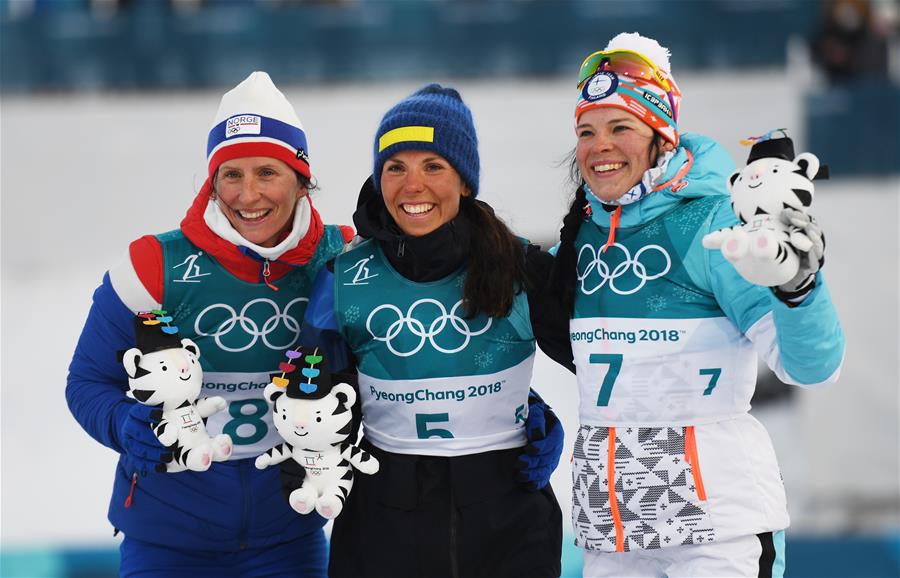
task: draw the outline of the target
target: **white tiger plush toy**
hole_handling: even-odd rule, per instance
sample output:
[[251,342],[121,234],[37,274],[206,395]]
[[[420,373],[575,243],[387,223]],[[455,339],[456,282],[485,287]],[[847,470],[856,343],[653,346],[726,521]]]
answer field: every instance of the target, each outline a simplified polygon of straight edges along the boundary
[[122,353],[122,362],[129,377],[129,396],[145,405],[162,406],[162,420],[152,428],[159,442],[173,449],[173,459],[166,466],[167,473],[188,470],[201,472],[208,470],[213,461],[226,461],[232,454],[233,444],[229,435],[223,434],[210,438],[205,427],[206,418],[226,408],[227,402],[220,396],[198,399],[202,386],[202,371],[199,361],[200,351],[191,339],[179,339],[176,327],[170,325],[171,320],[162,309],[148,313],[139,313],[135,320],[136,346]]
[[277,430],[285,441],[257,457],[255,464],[259,470],[292,458],[306,470],[301,487],[290,493],[289,502],[292,508],[300,514],[308,514],[314,509],[326,519],[333,519],[339,515],[353,484],[353,473],[351,465],[366,474],[375,474],[380,466],[375,458],[347,440],[353,430],[351,409],[357,398],[356,391],[346,383],[332,384],[326,363],[317,347],[311,351],[299,348],[287,352],[288,360],[280,365],[282,376],[273,376],[272,381],[264,390],[265,397],[273,406],[273,420]]
[[781,213],[788,208],[805,214],[813,199],[814,187],[812,181],[820,170],[820,161],[811,153],[802,153],[794,157],[793,143],[787,136],[771,138],[769,133],[763,137],[759,137],[751,150],[747,166],[731,175],[727,183],[732,199],[732,209],[742,224],[707,234],[701,242],[706,249],[720,249],[723,255],[748,282],[758,285],[772,287],[785,284],[797,275],[800,262],[797,251],[809,252],[811,244],[796,220],[786,222]]

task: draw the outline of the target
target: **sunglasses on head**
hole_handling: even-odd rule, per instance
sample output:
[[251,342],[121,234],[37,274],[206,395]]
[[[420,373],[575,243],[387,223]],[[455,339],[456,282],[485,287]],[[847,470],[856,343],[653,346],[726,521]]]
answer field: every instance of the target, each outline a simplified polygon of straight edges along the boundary
[[669,75],[656,66],[650,59],[637,52],[623,49],[624,50],[598,51],[588,56],[583,62],[580,69],[578,84],[579,89],[591,77],[599,71],[606,71],[635,80],[639,80],[657,85],[665,91],[674,114],[676,108],[673,93],[674,84]]

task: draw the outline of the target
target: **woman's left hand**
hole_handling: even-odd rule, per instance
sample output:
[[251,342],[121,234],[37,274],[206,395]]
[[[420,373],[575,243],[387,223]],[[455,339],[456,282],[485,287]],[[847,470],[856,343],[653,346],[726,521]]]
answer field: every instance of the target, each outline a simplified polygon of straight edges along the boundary
[[518,479],[525,484],[529,490],[536,491],[543,489],[549,482],[552,474],[559,462],[563,447],[564,432],[561,424],[553,411],[535,391],[531,389],[528,400],[528,414],[525,425],[526,434],[528,442],[518,460]]
[[795,304],[799,298],[805,295],[815,287],[815,276],[824,263],[825,240],[823,232],[814,218],[806,212],[785,208],[779,216],[780,220],[793,229],[790,235],[791,245],[796,249],[799,260],[799,268],[797,274],[788,282],[774,288],[775,295],[781,300]]

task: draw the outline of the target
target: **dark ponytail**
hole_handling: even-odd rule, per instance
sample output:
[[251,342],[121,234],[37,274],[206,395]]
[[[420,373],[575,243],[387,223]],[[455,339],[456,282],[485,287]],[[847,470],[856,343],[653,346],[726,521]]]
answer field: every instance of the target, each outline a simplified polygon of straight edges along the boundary
[[564,311],[570,314],[574,311],[574,302],[577,271],[577,259],[575,242],[581,226],[586,217],[585,207],[588,203],[583,186],[578,186],[568,212],[563,219],[563,225],[560,231],[560,242],[550,275],[550,286],[552,291],[559,299],[562,304]]
[[[580,173],[574,150],[569,154],[569,178],[576,187],[574,199],[568,211],[563,220],[563,225],[560,231],[560,243],[550,275],[550,283],[551,291],[558,297],[565,311],[571,314],[574,310],[575,287],[577,279],[577,259],[575,241],[579,232],[581,225],[587,218],[586,208],[588,203],[583,180]],[[663,146],[666,141],[659,133],[654,133],[654,137],[649,145],[648,154],[651,166],[656,166]],[[612,211],[614,207],[603,204],[604,209]]]
[[471,225],[471,242],[463,294],[466,316],[472,317],[479,313],[496,318],[507,317],[511,312],[515,296],[525,288],[524,246],[486,203],[466,198],[461,204],[460,210],[464,212]]

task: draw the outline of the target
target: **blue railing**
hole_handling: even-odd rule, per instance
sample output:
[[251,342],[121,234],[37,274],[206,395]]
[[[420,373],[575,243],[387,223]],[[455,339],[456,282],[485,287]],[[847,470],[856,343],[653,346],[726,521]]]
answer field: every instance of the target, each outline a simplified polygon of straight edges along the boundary
[[810,150],[814,150],[820,159],[827,160],[831,174],[838,177],[880,174],[900,174],[900,88],[887,81],[861,80],[855,82],[831,87],[821,92],[809,95],[805,101],[807,140]]
[[[195,11],[177,10],[166,0],[137,0],[110,14],[97,14],[86,1],[0,0],[0,85],[4,91],[62,90],[85,88],[145,89],[226,86],[239,82],[249,68],[264,69],[283,81],[332,81],[426,76],[487,77],[539,76],[570,72],[584,56],[618,32],[635,30],[656,37],[676,55],[678,68],[779,66],[785,63],[787,40],[792,36],[810,37],[818,23],[819,3],[782,0],[693,0],[685,3],[662,0],[536,0],[515,2],[500,0],[389,0],[279,5],[238,0],[201,3]],[[40,8],[24,15],[10,8],[15,1],[34,2]]]

